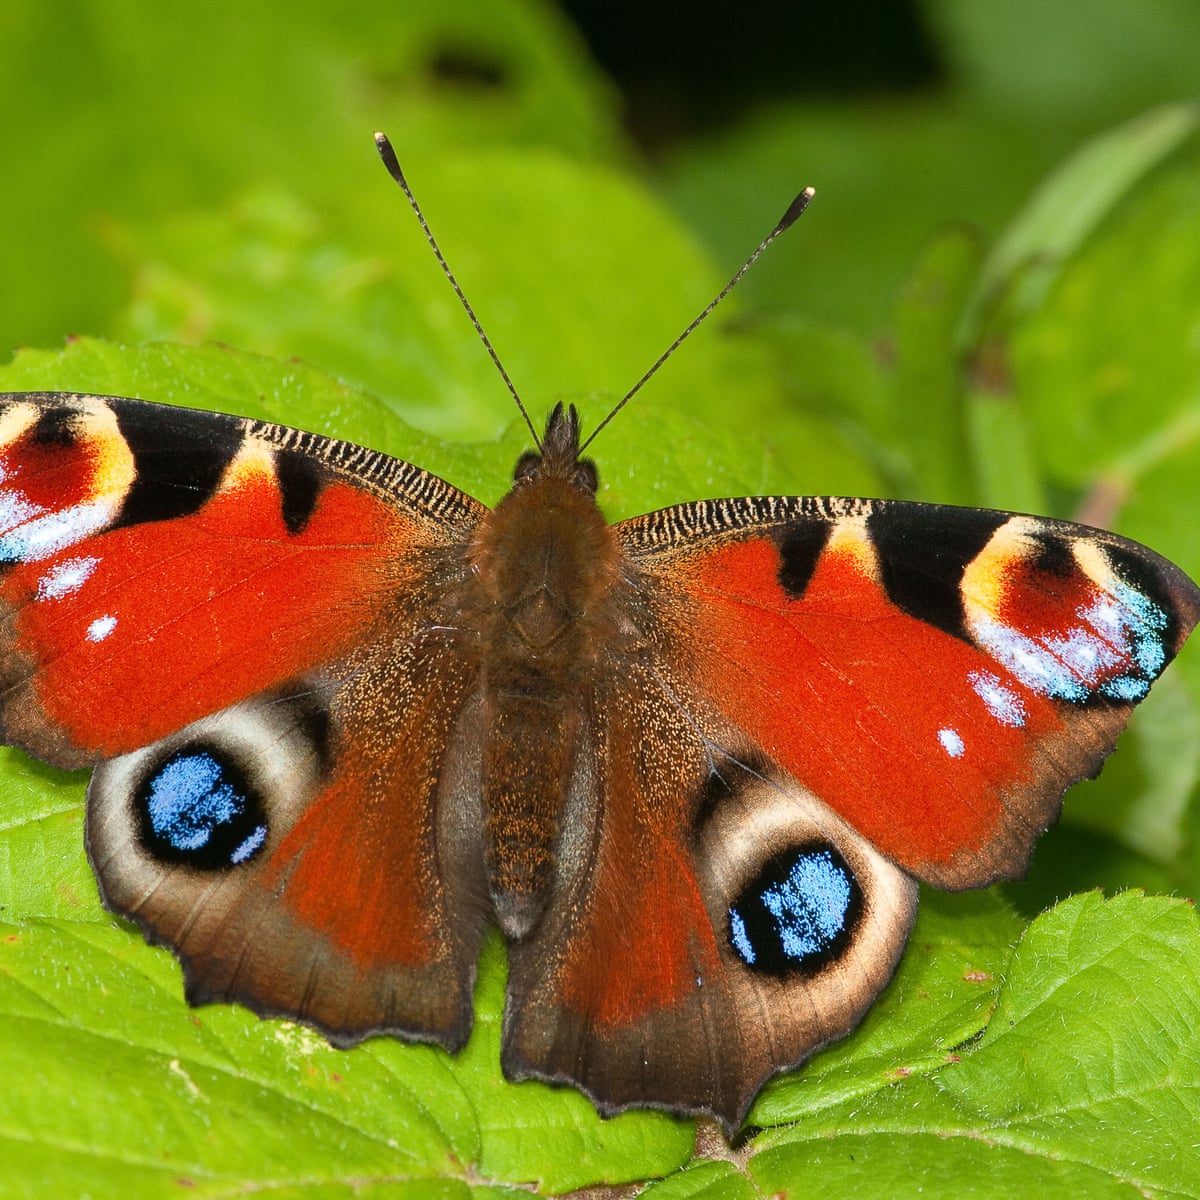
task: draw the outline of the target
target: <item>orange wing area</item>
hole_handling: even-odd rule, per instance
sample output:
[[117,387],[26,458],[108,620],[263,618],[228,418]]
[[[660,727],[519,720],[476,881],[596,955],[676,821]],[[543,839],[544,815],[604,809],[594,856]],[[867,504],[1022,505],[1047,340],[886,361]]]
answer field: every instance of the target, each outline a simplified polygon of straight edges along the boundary
[[343,747],[333,776],[279,842],[261,884],[305,926],[320,929],[360,967],[376,962],[429,963],[446,951],[434,934],[447,920],[446,890],[464,889],[471,896],[464,906],[482,912],[483,902],[478,730],[473,709],[463,710],[469,690],[476,685],[470,668],[452,646],[415,653],[402,637],[394,643],[363,647],[346,666],[347,681],[335,698],[333,713]]
[[[341,684],[314,675],[294,692],[270,693],[213,714],[151,746],[98,766],[89,789],[88,848],[108,907],[139,921],[150,940],[170,946],[181,958],[191,1003],[239,1001],[263,1015],[281,1015],[310,1022],[341,1046],[384,1031],[459,1048],[471,1027],[471,983],[486,917],[477,779],[469,777],[479,733],[465,698],[473,680],[458,656],[442,642],[414,654],[411,642],[401,636],[364,646],[344,667]],[[236,789],[257,835],[219,865],[181,849],[165,856],[147,837],[147,796],[167,764],[191,757],[221,769],[226,802]],[[380,730],[379,705],[389,706],[392,723]],[[317,709],[328,709],[328,721],[313,720]],[[446,788],[467,799],[448,803]]]
[[[311,502],[302,521],[291,520],[276,449],[246,422],[204,413],[97,398],[36,397],[11,403],[0,416],[0,659],[4,738],[60,765],[81,765],[146,745],[200,717],[341,655],[365,636],[405,576],[404,564],[426,546],[450,540],[415,508],[410,511],[314,458],[305,498]],[[137,452],[116,419],[131,413],[154,432],[154,452]],[[179,471],[153,481],[154,453]],[[211,464],[210,479],[188,464],[192,458]],[[144,515],[156,504],[170,515],[161,520]],[[141,516],[128,516],[135,491]],[[339,444],[312,438],[319,449]]]
[[503,1060],[508,1075],[575,1082],[612,1109],[670,1094],[676,1080],[680,1099],[710,1090],[712,1047],[700,1032],[709,993],[698,990],[698,979],[716,986],[724,973],[712,918],[688,842],[689,803],[708,773],[703,748],[681,713],[669,705],[654,679],[634,665],[629,674],[598,694],[592,727],[582,742],[576,785],[588,791],[559,863],[560,883],[543,918],[530,937],[510,946],[509,997]]
[[[960,637],[899,606],[886,587],[889,568],[866,521],[886,522],[889,507],[913,520],[921,506],[844,502],[856,515],[802,518],[820,529],[822,544],[797,586],[783,547],[789,529],[722,531],[636,560],[671,601],[661,606],[660,652],[694,688],[700,710],[710,703],[770,757],[893,860],[944,888],[970,887],[1023,873],[1033,841],[1056,814],[1064,788],[1098,769],[1137,700],[1177,649],[1200,613],[1200,594],[1180,571],[1135,543],[1060,523],[985,514],[983,548],[939,582],[961,593],[962,631]],[[1135,558],[1140,571],[1153,577],[1150,598],[1119,582],[1105,554]],[[929,506],[927,538],[936,544],[943,510]],[[1047,544],[1067,560],[1038,566]],[[916,556],[931,578],[944,567]],[[653,516],[641,520],[661,530],[670,523]]]
[[695,978],[713,973],[719,964],[717,940],[688,840],[691,800],[703,785],[708,766],[701,744],[680,714],[669,710],[652,677],[639,677],[637,687],[623,689],[597,724],[601,795],[596,799],[601,834],[586,866],[588,883],[578,902],[586,912],[573,921],[570,953],[555,984],[566,1007],[600,1026],[632,1026],[651,1013],[665,1011],[685,1002],[695,989]]

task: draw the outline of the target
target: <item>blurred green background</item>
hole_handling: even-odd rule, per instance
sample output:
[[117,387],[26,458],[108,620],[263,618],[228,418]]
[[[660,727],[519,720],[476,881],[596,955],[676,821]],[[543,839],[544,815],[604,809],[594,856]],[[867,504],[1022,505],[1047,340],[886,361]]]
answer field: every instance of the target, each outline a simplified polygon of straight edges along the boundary
[[[877,494],[1009,507],[1089,520],[1142,539],[1200,576],[1200,160],[1197,143],[1200,9],[1192,0],[923,0],[823,5],[607,4],[518,0],[243,4],[8,0],[0,9],[0,353],[0,386],[84,388],[254,412],[363,440],[437,470],[489,502],[499,496],[527,434],[375,152],[371,131],[387,130],[449,259],[535,417],[566,397],[594,424],[733,271],[803,185],[817,186],[814,206],[595,446],[613,517],[703,495],[772,491]],[[1073,792],[1064,824],[1042,840],[1030,882],[990,897],[926,897],[916,944],[949,955],[931,967],[914,950],[885,1002],[894,1029],[905,999],[943,995],[942,1017],[909,1018],[902,1051],[874,1026],[769,1093],[757,1119],[781,1127],[803,1114],[815,1138],[834,1139],[853,1097],[877,1093],[908,1113],[918,1078],[893,1095],[898,1061],[942,1067],[940,1051],[984,1028],[996,993],[961,999],[975,950],[997,988],[1019,921],[1078,888],[1137,886],[1189,895],[1199,892],[1200,655],[1190,648],[1156,690],[1100,779]],[[454,1162],[502,1182],[540,1178],[545,1190],[668,1173],[691,1146],[666,1119],[604,1124],[568,1101],[511,1101],[482,1049],[465,1084],[457,1062],[436,1069],[470,1092],[480,1126],[413,1155],[455,1194],[478,1189]],[[81,782],[12,756],[0,848],[0,898],[8,918],[66,923],[60,962],[73,962],[82,921],[152,972],[178,1010],[178,970],[103,920],[80,848]],[[25,1147],[0,1195],[34,1195],[70,1136],[37,1139],[81,1081],[70,1074],[48,1088],[49,1064],[82,1053],[73,1041],[33,1063],[18,1037],[0,1038],[3,1078],[39,1080],[48,1107],[33,1119],[35,1087],[0,1104],[0,1136]],[[33,957],[20,985],[86,1026],[98,1000]],[[816,1140],[808,1160],[760,1154],[765,1190],[831,1171],[840,1143]],[[1165,1175],[1135,1181],[1143,1194],[1196,1195],[1195,1149],[1163,1156]],[[927,1181],[926,1195],[960,1195],[961,1171],[917,1167],[918,1140],[887,1148]],[[280,1177],[224,1165],[188,1143],[189,1174],[225,1184]],[[741,1195],[738,1173],[686,1174],[661,1194]],[[100,1098],[79,1136],[109,1167],[121,1160]],[[572,1135],[532,1166],[514,1129],[547,1129]],[[146,1175],[112,1174],[110,1186],[168,1189],[159,1151],[145,1152]],[[1004,1140],[981,1101],[966,1124],[978,1147]],[[213,1010],[205,1029],[237,1023],[245,1046],[258,1045],[247,1014]],[[382,1141],[412,1137],[429,1111],[399,1134],[355,1113],[356,1129]],[[1066,1174],[1060,1194],[1108,1195],[1095,1179]],[[480,1026],[498,1037],[496,966]],[[904,1194],[871,1187],[847,1167],[845,1195]],[[444,1096],[432,1106],[443,1133],[461,1111]],[[131,1086],[151,1111],[160,1093],[139,1074]],[[1187,1116],[1155,1137],[1185,1148]],[[277,1098],[278,1075],[238,1067]],[[1025,1181],[1047,1196],[1059,1186],[1040,1174]],[[1054,1142],[1044,1161],[1076,1160]],[[940,1140],[955,1122],[929,1119]],[[99,991],[118,990],[98,966]]]

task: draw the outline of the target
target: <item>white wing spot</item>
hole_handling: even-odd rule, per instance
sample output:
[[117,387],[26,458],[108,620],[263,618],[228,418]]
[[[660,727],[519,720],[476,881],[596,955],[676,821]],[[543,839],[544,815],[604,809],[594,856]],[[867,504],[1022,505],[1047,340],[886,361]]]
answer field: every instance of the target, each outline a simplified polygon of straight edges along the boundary
[[86,635],[89,641],[100,642],[109,636],[117,624],[117,620],[114,616],[106,615],[91,622],[88,627]]
[[952,758],[961,758],[965,751],[965,745],[960,735],[954,729],[944,728],[938,731],[937,737],[944,750]]
[[47,571],[39,580],[37,595],[38,600],[60,599],[78,591],[90,576],[101,560],[96,557],[79,557],[62,561]]

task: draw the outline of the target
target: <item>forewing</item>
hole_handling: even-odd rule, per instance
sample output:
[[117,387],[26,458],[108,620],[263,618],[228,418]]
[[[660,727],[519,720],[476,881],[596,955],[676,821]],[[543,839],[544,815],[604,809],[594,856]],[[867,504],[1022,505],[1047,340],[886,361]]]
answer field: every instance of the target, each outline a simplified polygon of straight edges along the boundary
[[155,742],[174,730],[340,656],[369,636],[394,594],[433,588],[446,570],[447,555],[468,538],[482,508],[463,494],[410,465],[348,444],[250,420],[117,398],[21,393],[3,398],[0,414],[0,724],[4,739],[60,766],[86,765]]
[[973,887],[1023,874],[1035,838],[1057,814],[1065,788],[1097,772],[1133,709],[1180,647],[1200,615],[1200,591],[1179,569],[1141,545],[1105,532],[1063,522],[989,511],[893,502],[823,499],[759,499],[690,504],[621,524],[617,529],[655,612],[649,627],[656,652],[682,679],[680,702],[713,704],[760,751],[837,812],[884,854],[930,883],[949,888]]

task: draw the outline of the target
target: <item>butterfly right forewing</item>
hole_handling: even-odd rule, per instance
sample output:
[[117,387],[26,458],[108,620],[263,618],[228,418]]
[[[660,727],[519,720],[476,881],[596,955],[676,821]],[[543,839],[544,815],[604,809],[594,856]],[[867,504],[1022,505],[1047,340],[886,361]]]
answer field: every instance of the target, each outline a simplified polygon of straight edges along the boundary
[[688,664],[683,673],[695,697],[716,707],[760,752],[824,800],[883,852],[924,880],[953,890],[1023,874],[1034,839],[1057,814],[1064,789],[1097,771],[1137,702],[1176,653],[1200,616],[1200,590],[1173,564],[1127,538],[1069,523],[983,510],[838,498],[759,498],[684,505],[618,526],[632,559],[659,598],[668,657]]

